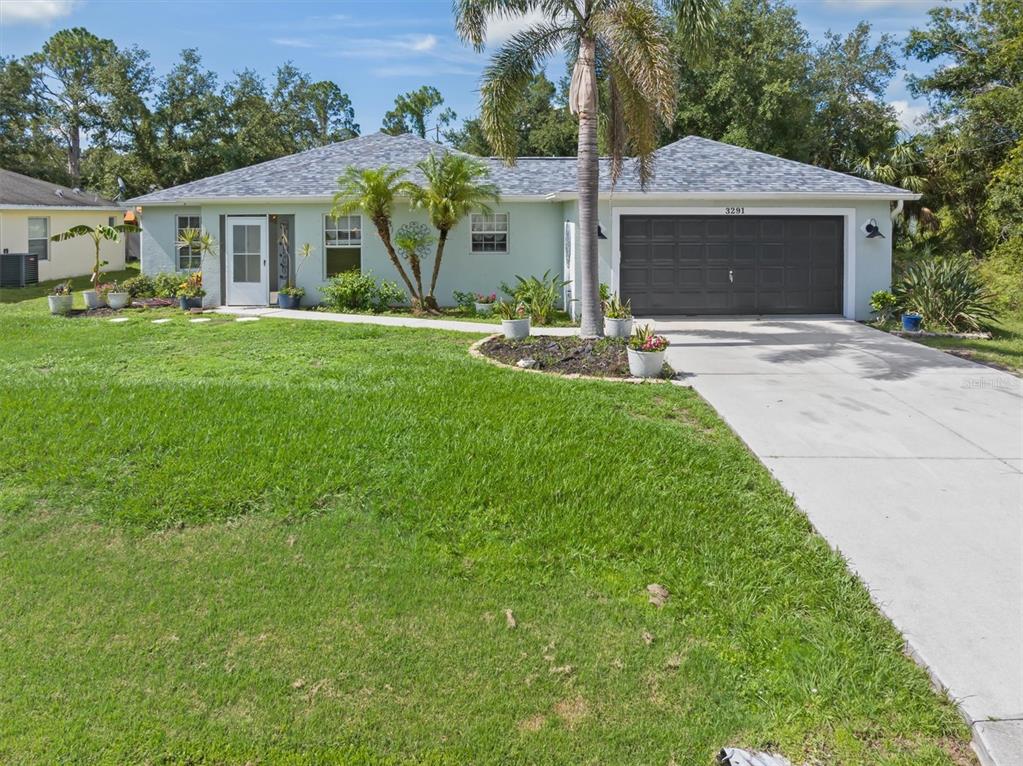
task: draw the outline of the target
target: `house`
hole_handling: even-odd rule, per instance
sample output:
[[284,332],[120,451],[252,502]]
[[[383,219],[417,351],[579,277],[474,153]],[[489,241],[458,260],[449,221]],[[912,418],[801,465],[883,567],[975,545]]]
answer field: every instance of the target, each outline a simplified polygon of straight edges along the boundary
[[[49,238],[79,224],[90,226],[121,223],[124,211],[119,204],[96,195],[27,176],[0,168],[0,252],[35,254],[38,259],[38,279],[42,281],[90,274],[94,264],[95,252],[92,239],[78,238],[55,243]],[[124,243],[102,242],[101,257],[107,261],[109,270],[124,269]]]
[[[918,196],[902,189],[698,137],[686,137],[655,152],[653,180],[641,190],[635,162],[629,161],[612,189],[608,162],[602,162],[599,210],[599,278],[631,302],[636,315],[703,314],[838,314],[857,319],[868,318],[870,293],[891,285],[891,210]],[[390,136],[378,132],[134,198],[142,220],[141,266],[145,273],[203,268],[208,305],[269,305],[290,275],[307,291],[307,300],[318,301],[318,288],[332,275],[354,267],[386,279],[396,278],[380,239],[365,217],[357,214],[336,219],[328,216],[337,178],[347,166],[411,168],[428,154],[450,149],[411,135]],[[456,290],[490,292],[519,275],[561,274],[575,283],[566,290],[569,302],[579,278],[575,158],[520,158],[513,167],[489,157],[492,179],[501,190],[501,201],[489,215],[473,214],[450,233],[437,294],[442,303]],[[205,228],[219,241],[219,257],[206,257],[176,246],[178,232],[187,228]],[[424,214],[399,205],[393,224],[425,219]],[[314,254],[297,268],[292,254],[307,242]]]

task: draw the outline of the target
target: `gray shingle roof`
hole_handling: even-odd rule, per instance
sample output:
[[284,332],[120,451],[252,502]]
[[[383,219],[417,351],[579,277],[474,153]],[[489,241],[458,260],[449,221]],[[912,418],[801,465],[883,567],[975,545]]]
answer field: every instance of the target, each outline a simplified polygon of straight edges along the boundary
[[[411,168],[431,152],[452,151],[447,147],[408,134],[396,136],[374,133],[137,197],[130,204],[142,204],[253,197],[272,198],[327,198],[337,190],[336,178],[349,166],[364,168],[384,166]],[[706,139],[689,136],[658,150],[654,156],[654,177],[645,190],[652,193],[704,194],[737,194],[788,193],[830,195],[873,195],[890,198],[911,194],[902,189]],[[505,197],[536,196],[560,193],[572,194],[577,186],[575,158],[520,158],[513,167],[493,158],[483,158],[491,170],[492,179]],[[614,190],[618,193],[641,192],[634,161],[627,161]],[[609,163],[602,159],[600,187],[603,192],[611,191]],[[413,170],[409,179],[422,182],[422,178]]]
[[26,176],[15,172],[0,168],[0,206],[30,206],[64,208],[94,207],[111,208],[120,207],[117,203],[94,194]]

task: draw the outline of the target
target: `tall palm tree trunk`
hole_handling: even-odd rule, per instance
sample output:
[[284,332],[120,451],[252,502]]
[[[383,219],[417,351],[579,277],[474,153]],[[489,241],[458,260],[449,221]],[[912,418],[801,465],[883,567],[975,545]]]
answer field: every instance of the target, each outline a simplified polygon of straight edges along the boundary
[[432,271],[428,296],[426,298],[429,308],[437,308],[438,305],[435,296],[436,287],[438,280],[444,251],[449,231],[446,229],[440,229],[437,244],[435,258]]
[[399,274],[405,285],[410,295],[413,302],[421,303],[421,294],[417,293],[413,285],[405,271],[394,248],[390,238],[390,233],[387,222],[378,221],[374,221],[378,234],[385,246],[386,251],[393,265]]
[[571,101],[579,122],[577,162],[577,179],[579,199],[579,234],[581,277],[581,337],[599,337],[604,333],[599,295],[598,254],[598,206],[599,162],[597,144],[597,127],[598,123],[595,64],[595,40],[591,37],[583,37],[580,41],[579,53],[573,72]]

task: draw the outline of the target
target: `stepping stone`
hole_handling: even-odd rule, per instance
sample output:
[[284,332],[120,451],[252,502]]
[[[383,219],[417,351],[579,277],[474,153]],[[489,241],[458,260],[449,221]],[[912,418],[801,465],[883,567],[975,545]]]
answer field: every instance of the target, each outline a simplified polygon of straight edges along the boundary
[[259,317],[239,317],[235,320],[238,322],[252,322],[259,321]]
[[167,323],[172,321],[172,319],[170,318],[162,318],[160,319],[151,320],[153,324],[162,324]]
[[130,321],[130,317],[116,317],[109,320],[112,323],[121,323]]
[[209,318],[205,318],[201,317],[199,318],[194,318],[189,320],[190,323],[203,323],[211,321],[211,319]]

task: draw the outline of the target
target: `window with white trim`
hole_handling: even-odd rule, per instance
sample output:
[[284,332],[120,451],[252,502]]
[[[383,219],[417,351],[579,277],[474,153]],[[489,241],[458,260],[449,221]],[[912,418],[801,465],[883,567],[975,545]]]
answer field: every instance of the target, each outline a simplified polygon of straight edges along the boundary
[[178,246],[177,243],[180,239],[183,232],[188,229],[201,230],[201,217],[197,215],[177,215],[176,220],[176,226],[175,243],[177,251],[178,271],[192,271],[201,269],[202,251],[197,243],[190,246]]
[[27,221],[28,229],[28,252],[37,256],[38,261],[44,261],[49,260],[49,219],[45,217],[29,217]]
[[508,253],[509,217],[508,213],[488,213],[486,214],[472,214],[470,218],[471,236],[471,253]]
[[362,221],[360,213],[333,217],[328,215],[324,217],[325,277],[329,278],[343,272],[361,269]]

